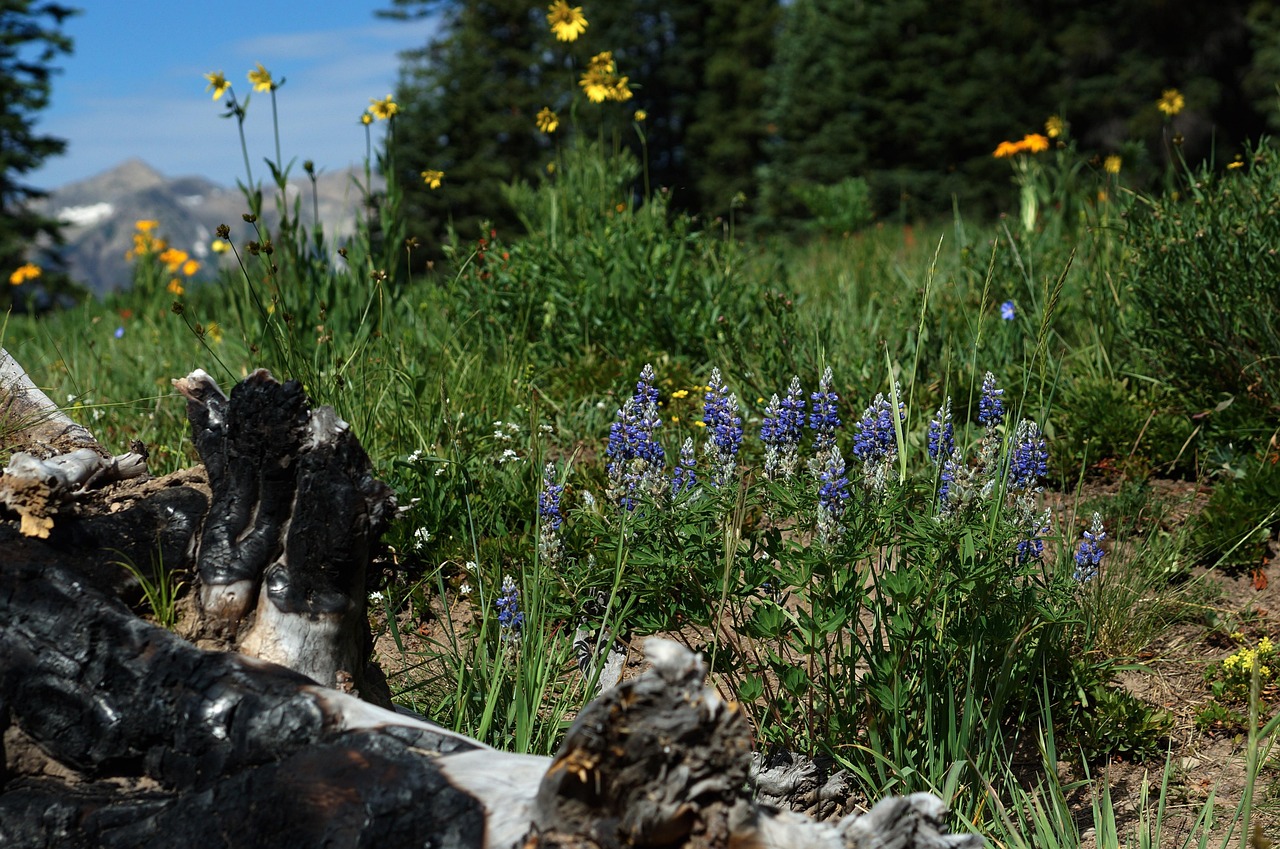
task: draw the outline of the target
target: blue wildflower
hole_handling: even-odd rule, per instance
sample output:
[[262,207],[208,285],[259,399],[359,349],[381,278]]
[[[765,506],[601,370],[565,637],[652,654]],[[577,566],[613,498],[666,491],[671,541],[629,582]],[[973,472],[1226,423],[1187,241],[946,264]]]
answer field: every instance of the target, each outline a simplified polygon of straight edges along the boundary
[[125,328],[122,326],[118,326],[114,332],[114,338],[118,339],[122,338],[125,334]]
[[1096,577],[1099,565],[1105,554],[1100,544],[1107,538],[1100,514],[1095,512],[1089,529],[1083,532],[1082,539],[1079,543],[1074,558],[1077,565],[1074,574],[1074,578],[1077,582],[1084,583]]
[[937,496],[939,515],[944,517],[952,514],[955,510],[958,501],[954,488],[957,484],[957,478],[960,471],[960,464],[959,451],[954,450],[942,461],[939,476],[939,484]]
[[691,490],[696,486],[697,480],[695,469],[695,457],[694,444],[692,438],[685,438],[680,451],[678,463],[672,474],[671,487],[671,493],[673,498],[678,496],[682,493]]
[[817,391],[811,395],[812,406],[809,421],[810,429],[816,434],[815,454],[823,454],[828,446],[834,443],[834,433],[842,425],[837,408],[839,397],[831,388],[833,373],[831,368],[827,367],[822,374]]
[[662,424],[657,404],[658,392],[653,386],[654,374],[651,365],[646,365],[642,371],[634,393],[617,412],[615,422],[611,425],[607,450],[608,495],[618,504],[631,511],[637,506],[642,492],[656,493],[665,464],[665,452],[654,436],[654,431]]
[[765,446],[764,474],[769,480],[788,479],[793,474],[798,464],[800,442],[805,421],[805,409],[799,377],[793,376],[785,398],[780,400],[775,393],[766,409],[761,430],[761,439]]
[[978,423],[993,429],[1000,425],[1004,419],[1004,406],[1001,397],[1005,393],[1003,389],[997,387],[993,373],[989,371],[984,375],[979,403]]
[[[877,395],[872,404],[867,407],[858,423],[852,451],[864,463],[864,483],[874,491],[883,490],[888,472],[897,457],[897,441],[892,403],[882,393]],[[905,418],[905,407],[899,402],[898,415],[900,420]]]
[[1016,428],[1009,458],[1009,477],[1008,488],[1015,492],[1031,490],[1037,486],[1040,479],[1046,475],[1048,454],[1045,440],[1036,423],[1023,419]]
[[544,565],[555,566],[563,559],[563,543],[560,532],[563,522],[563,515],[561,511],[561,500],[564,490],[564,484],[556,484],[556,469],[554,463],[547,463],[544,468],[543,487],[539,495],[539,557]]
[[504,577],[501,588],[501,594],[495,602],[495,606],[498,611],[498,621],[501,631],[503,640],[518,639],[525,621],[524,613],[520,609],[520,593],[513,580],[509,575]]
[[1043,537],[1050,532],[1052,519],[1050,510],[1046,509],[1030,527],[1028,535],[1017,543],[1017,561],[1019,565],[1024,565],[1032,561],[1038,561],[1042,559],[1045,544]]
[[841,521],[847,508],[849,493],[844,460],[838,450],[829,450],[825,456],[818,476],[819,482],[817,521],[817,528],[820,539],[824,542],[830,542],[838,538],[843,532]]
[[955,451],[954,428],[952,420],[952,401],[949,395],[929,423],[928,432],[928,456],[935,465],[941,465]]
[[1015,319],[1016,315],[1016,308],[1013,300],[1007,300],[1000,305],[1001,318],[1005,321],[1011,321]]
[[705,449],[711,460],[712,473],[711,482],[718,487],[723,486],[733,479],[736,467],[736,459],[742,440],[742,430],[736,394],[726,394],[720,370],[714,367],[704,397],[704,414],[703,421],[711,435]]

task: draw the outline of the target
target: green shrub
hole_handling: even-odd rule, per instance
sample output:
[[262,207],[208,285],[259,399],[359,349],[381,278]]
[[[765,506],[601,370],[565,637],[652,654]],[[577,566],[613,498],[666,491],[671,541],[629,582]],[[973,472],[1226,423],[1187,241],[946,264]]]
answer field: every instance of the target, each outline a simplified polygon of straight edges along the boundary
[[1132,313],[1132,332],[1161,378],[1182,392],[1186,408],[1195,411],[1212,408],[1226,395],[1254,413],[1241,427],[1255,437],[1270,435],[1280,396],[1280,256],[1280,150],[1265,140],[1252,148],[1243,167],[1218,174],[1208,166],[1189,171],[1184,189],[1165,198],[1146,198],[1133,205],[1123,237],[1131,252],[1125,274]]
[[808,209],[813,216],[816,227],[824,232],[834,234],[848,234],[858,231],[870,223],[874,216],[867,182],[863,178],[850,177],[831,185],[803,183],[792,186],[791,191]]

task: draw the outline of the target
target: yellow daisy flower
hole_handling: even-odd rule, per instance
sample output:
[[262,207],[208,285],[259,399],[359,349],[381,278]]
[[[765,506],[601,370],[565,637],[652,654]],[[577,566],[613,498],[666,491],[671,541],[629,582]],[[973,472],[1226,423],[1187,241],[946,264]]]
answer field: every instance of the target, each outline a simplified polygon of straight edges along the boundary
[[1060,116],[1055,114],[1050,116],[1046,121],[1045,126],[1046,135],[1051,139],[1060,137],[1065,133],[1066,127],[1066,123]]
[[185,293],[185,289],[181,283],[177,278],[171,279],[171,280],[166,288],[168,292],[176,296],[180,296]]
[[1173,117],[1179,114],[1185,108],[1185,99],[1181,92],[1175,88],[1171,88],[1163,91],[1161,97],[1157,103],[1158,110],[1168,117]]
[[583,15],[581,7],[570,7],[565,0],[557,0],[548,7],[547,20],[550,27],[557,40],[565,42],[573,42],[583,33],[588,26],[588,22]]
[[200,267],[200,263],[194,259],[187,259],[182,265],[181,269],[183,274],[188,277],[195,275],[198,271]]
[[1038,134],[1028,134],[1022,139],[1021,144],[1023,149],[1033,154],[1045,151],[1049,148],[1049,141],[1045,136]]
[[41,276],[42,270],[39,266],[28,262],[21,266],[12,273],[9,278],[10,285],[18,286],[30,281],[37,279]]
[[428,188],[433,190],[440,187],[443,177],[445,176],[443,171],[435,170],[425,170],[419,173]]
[[216,101],[220,99],[226,91],[230,88],[230,84],[221,71],[209,73],[203,75],[209,84],[205,91],[212,90],[212,99]]
[[1122,166],[1122,158],[1117,155],[1109,155],[1104,159],[1103,167],[1106,173],[1113,175],[1119,174]]
[[389,119],[398,113],[398,104],[395,103],[391,94],[388,94],[382,101],[374,98],[370,99],[371,106],[366,114],[370,113],[379,120],[385,120]]
[[276,86],[269,71],[267,71],[261,63],[257,63],[256,68],[248,72],[248,77],[249,81],[257,92],[267,92],[273,90]]
[[634,114],[634,120],[639,123],[643,123],[647,118],[647,112],[644,110],[636,110]]
[[548,107],[543,107],[537,114],[535,118],[536,125],[541,132],[548,134],[553,133],[557,130],[559,123],[558,116]]

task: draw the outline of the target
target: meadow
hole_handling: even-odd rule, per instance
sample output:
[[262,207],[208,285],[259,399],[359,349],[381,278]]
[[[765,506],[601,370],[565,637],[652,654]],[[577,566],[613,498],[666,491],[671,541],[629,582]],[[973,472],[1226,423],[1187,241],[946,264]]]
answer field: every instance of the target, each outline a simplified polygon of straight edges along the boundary
[[[1121,161],[1091,161],[1051,120],[1045,131],[995,148],[1012,166],[1017,206],[993,221],[954,213],[929,222],[870,221],[850,183],[815,201],[815,227],[800,233],[764,233],[733,220],[701,221],[672,209],[667,189],[644,189],[644,163],[614,143],[566,141],[541,182],[508,187],[525,232],[457,233],[430,264],[399,208],[398,172],[383,152],[367,163],[388,176],[386,192],[367,194],[358,235],[340,246],[325,239],[277,150],[269,184],[247,183],[244,220],[218,223],[214,262],[202,265],[164,240],[164,221],[137,222],[131,287],[102,301],[39,317],[8,316],[0,340],[46,391],[115,451],[143,441],[157,476],[197,463],[171,379],[203,367],[226,387],[259,366],[295,380],[349,422],[404,508],[370,589],[370,613],[398,702],[439,722],[509,750],[548,753],[594,688],[600,654],[649,634],[670,634],[705,653],[714,685],[749,711],[760,748],[827,756],[852,774],[858,799],[930,788],[998,846],[1243,845],[1280,821],[1271,744],[1280,721],[1275,626],[1262,601],[1280,519],[1280,306],[1275,287],[1280,226],[1280,153],[1264,139],[1227,170],[1172,162],[1163,191],[1128,190]],[[1220,794],[1188,766],[1191,741],[1222,740],[1243,777]],[[1190,640],[1194,676],[1163,702],[1136,684]],[[1139,776],[1135,802],[1113,799],[1111,769]],[[395,120],[391,99],[373,102],[368,120]],[[446,173],[419,175],[447,192]]]

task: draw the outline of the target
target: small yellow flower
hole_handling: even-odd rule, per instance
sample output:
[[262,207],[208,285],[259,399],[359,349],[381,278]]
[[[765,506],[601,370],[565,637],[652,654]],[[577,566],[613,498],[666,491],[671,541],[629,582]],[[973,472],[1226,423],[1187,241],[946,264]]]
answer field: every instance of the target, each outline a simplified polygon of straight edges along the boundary
[[140,234],[148,235],[156,229],[159,225],[158,221],[152,220],[138,220],[135,224],[136,229]]
[[993,157],[998,158],[1010,158],[1018,153],[1023,149],[1019,143],[1008,141],[1002,141],[997,147],[993,153]]
[[1065,121],[1058,115],[1054,114],[1047,119],[1045,125],[1045,131],[1047,136],[1052,139],[1058,138],[1064,134],[1066,129]]
[[582,12],[582,7],[570,7],[565,0],[557,0],[548,7],[547,23],[558,41],[573,42],[584,32],[589,25]]
[[181,268],[182,272],[186,277],[190,277],[196,274],[200,267],[200,263],[194,259],[188,259],[183,263]]
[[176,273],[182,265],[188,261],[189,255],[184,251],[174,248],[168,248],[160,254],[158,258],[166,267],[170,273]]
[[1235,160],[1227,164],[1227,169],[1232,170],[1237,169],[1243,167],[1244,163],[1238,156]]
[[361,123],[367,126],[372,123],[373,117],[370,112],[367,110],[363,112],[360,118]]
[[206,337],[217,343],[221,343],[223,339],[223,332],[219,325],[214,321],[210,321],[205,328]]
[[1020,143],[1025,150],[1033,154],[1045,151],[1049,148],[1049,141],[1045,136],[1038,134],[1027,134]]
[[615,72],[615,66],[611,51],[605,51],[595,55],[589,60],[588,67],[588,71],[609,74]]
[[548,175],[554,175],[556,171],[556,162],[552,161],[547,163],[546,168]]
[[230,250],[229,243],[222,239],[215,239],[211,244],[211,248],[213,252],[218,254],[225,253]]
[[1173,117],[1179,114],[1185,108],[1185,99],[1181,92],[1175,88],[1171,88],[1163,91],[1161,97],[1157,103],[1158,110],[1168,117]]
[[253,85],[254,91],[261,92],[267,92],[273,90],[276,86],[269,71],[267,71],[261,63],[257,63],[256,68],[248,72],[248,76],[249,82]]
[[698,420],[694,422],[695,426],[704,428],[706,427],[706,423],[702,420]]
[[675,390],[671,395],[672,399],[682,399],[686,397],[690,394],[689,390],[685,389]]
[[30,281],[37,279],[42,275],[42,270],[38,265],[28,262],[21,266],[12,273],[9,278],[10,285],[18,286]]
[[443,177],[445,176],[443,171],[435,170],[425,170],[419,173],[426,186],[433,190],[440,187]]
[[181,283],[177,278],[171,279],[171,280],[166,288],[168,292],[176,296],[180,296],[185,293],[185,289]]
[[553,133],[557,130],[559,123],[558,116],[548,107],[543,107],[537,114],[535,118],[536,125],[541,132],[548,134]]
[[633,95],[628,86],[629,77],[623,76],[616,80],[609,93],[609,98],[618,102],[624,102],[632,98]]
[[398,113],[398,104],[395,103],[391,94],[389,94],[382,100],[370,99],[371,106],[366,114],[372,113],[373,116],[379,120],[388,120]]
[[1105,172],[1112,175],[1116,175],[1120,173],[1122,165],[1122,158],[1117,155],[1109,155],[1104,159],[1103,167]]
[[204,75],[209,84],[206,88],[206,91],[213,90],[212,100],[219,100],[230,87],[230,84],[221,71],[218,72],[208,73]]
[[647,114],[645,110],[636,110],[634,114],[634,120],[639,123],[643,123],[647,118]]

